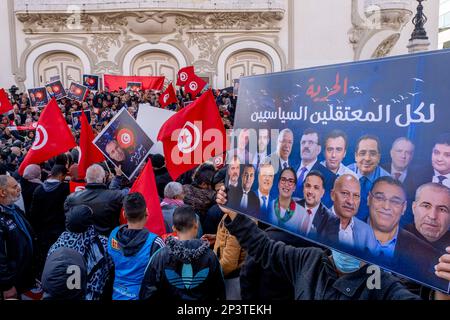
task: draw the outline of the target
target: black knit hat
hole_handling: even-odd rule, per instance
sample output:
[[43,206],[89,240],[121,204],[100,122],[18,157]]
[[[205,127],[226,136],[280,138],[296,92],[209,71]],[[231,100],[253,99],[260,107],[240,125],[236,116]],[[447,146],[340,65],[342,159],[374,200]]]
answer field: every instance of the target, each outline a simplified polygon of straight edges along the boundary
[[92,209],[86,205],[78,205],[69,209],[66,213],[66,219],[65,223],[67,231],[78,233],[82,233],[86,231],[88,227],[94,223],[94,218]]

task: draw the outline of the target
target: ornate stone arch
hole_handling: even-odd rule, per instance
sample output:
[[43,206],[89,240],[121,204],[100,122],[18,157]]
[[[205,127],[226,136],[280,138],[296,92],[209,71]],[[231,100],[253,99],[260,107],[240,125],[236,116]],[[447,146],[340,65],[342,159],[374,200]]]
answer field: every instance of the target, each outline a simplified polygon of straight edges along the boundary
[[256,40],[244,40],[242,41],[237,41],[229,44],[221,50],[217,57],[216,63],[217,69],[217,76],[214,83],[215,87],[220,88],[224,87],[226,82],[225,75],[225,68],[226,62],[230,56],[237,52],[245,50],[256,51],[260,52],[267,56],[271,60],[272,64],[272,68],[273,72],[278,72],[284,70],[284,60],[282,55],[272,46],[264,42]]
[[26,88],[31,88],[36,85],[35,80],[34,68],[35,64],[42,56],[55,52],[66,52],[72,54],[76,56],[82,61],[84,73],[90,74],[93,63],[88,55],[80,48],[75,43],[65,42],[57,41],[59,42],[53,42],[50,40],[36,44],[23,53],[21,61],[25,69],[23,73],[27,76],[24,82]]
[[180,68],[187,66],[187,59],[183,54],[181,50],[172,45],[165,43],[152,44],[150,43],[142,43],[130,48],[123,58],[119,64],[122,68],[124,75],[131,75],[132,72],[133,62],[139,55],[144,53],[153,51],[164,52],[174,57],[177,61]]

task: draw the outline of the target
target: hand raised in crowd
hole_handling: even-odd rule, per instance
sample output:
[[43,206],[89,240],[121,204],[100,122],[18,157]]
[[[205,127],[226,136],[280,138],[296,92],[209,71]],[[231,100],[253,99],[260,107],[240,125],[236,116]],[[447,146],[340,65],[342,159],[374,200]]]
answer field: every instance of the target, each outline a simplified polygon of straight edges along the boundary
[[450,246],[446,248],[447,253],[440,257],[439,262],[435,267],[435,274],[439,277],[444,279],[450,281]]
[[218,190],[216,197],[216,202],[219,206],[223,213],[227,214],[233,221],[237,215],[237,213],[236,212],[231,210],[224,207],[222,206],[226,204],[227,200],[227,196],[224,185]]
[[12,287],[11,289],[4,291],[3,292],[3,298],[4,300],[11,299],[17,299],[17,292],[15,287]]
[[216,239],[216,235],[214,234],[205,234],[200,238],[203,240],[207,240],[209,243],[211,247],[215,245]]
[[123,172],[121,168],[121,165],[119,165],[119,166],[115,168],[116,176],[123,176]]

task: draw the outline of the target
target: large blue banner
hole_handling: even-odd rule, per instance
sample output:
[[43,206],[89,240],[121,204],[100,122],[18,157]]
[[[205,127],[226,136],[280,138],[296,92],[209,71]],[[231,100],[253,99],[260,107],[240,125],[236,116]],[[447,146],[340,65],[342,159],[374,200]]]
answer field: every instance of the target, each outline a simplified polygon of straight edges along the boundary
[[235,120],[236,148],[229,152],[227,182],[229,207],[287,231],[354,256],[431,287],[448,293],[449,283],[435,275],[434,268],[450,243],[450,107],[450,50],[432,52],[241,78],[238,103]]

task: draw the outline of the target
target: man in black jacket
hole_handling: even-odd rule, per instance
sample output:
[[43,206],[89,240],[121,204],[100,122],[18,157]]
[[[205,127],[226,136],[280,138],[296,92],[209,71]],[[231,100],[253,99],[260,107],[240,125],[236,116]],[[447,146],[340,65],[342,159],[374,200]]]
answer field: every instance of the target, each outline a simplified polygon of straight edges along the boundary
[[[223,212],[229,215],[226,221],[226,227],[238,240],[247,253],[265,268],[270,268],[275,272],[287,278],[293,284],[295,292],[295,299],[304,300],[389,300],[409,299],[415,300],[420,298],[407,290],[396,277],[388,273],[381,271],[380,276],[380,289],[369,289],[370,278],[373,272],[369,272],[367,264],[360,263],[359,268],[349,273],[344,272],[333,253],[316,248],[295,248],[269,239],[251,220],[228,209],[222,207]],[[439,276],[450,281],[450,256],[445,256],[437,267]],[[217,204],[222,205],[226,204],[227,198],[224,187],[217,195]]]
[[20,178],[20,183],[22,191],[22,195],[24,203],[25,213],[28,220],[30,216],[30,209],[33,195],[36,188],[42,184],[41,177],[41,169],[39,165],[35,164],[30,164],[25,168],[24,172],[23,177]]
[[44,266],[48,251],[51,246],[65,230],[65,222],[64,203],[67,197],[70,193],[70,189],[69,184],[64,182],[65,177],[67,173],[67,168],[63,165],[57,164],[52,167],[50,177],[44,183],[36,188],[33,194],[30,210],[30,222],[37,237],[36,246],[36,260],[37,276],[39,279]]
[[93,210],[94,216],[94,225],[97,231],[102,235],[109,236],[112,230],[119,225],[120,212],[122,207],[123,193],[118,190],[109,190],[105,184],[106,174],[103,168],[99,164],[94,164],[87,169],[86,176],[87,185],[85,190],[73,193],[66,200],[64,207],[67,212],[71,207],[82,204],[88,205]]
[[[260,264],[255,262],[255,259],[248,255],[247,255],[240,272],[240,283],[242,300],[294,300],[294,288],[292,284],[289,280],[278,273],[273,272],[270,268],[263,268]],[[280,241],[288,245],[295,247],[311,247],[316,245],[303,239],[283,231],[283,230],[274,227],[270,227],[265,230],[268,237],[276,242]]]
[[218,259],[214,253],[209,247],[209,242],[195,239],[198,231],[198,224],[194,209],[189,206],[183,206],[176,209],[173,216],[174,228],[178,236],[178,240],[173,237],[169,237],[166,242],[167,246],[155,253],[148,265],[141,288],[140,295],[140,299],[175,299],[209,301],[225,298],[225,286],[220,264]]
[[0,177],[0,300],[14,298],[18,298],[21,293],[25,292],[34,285],[32,264],[33,256],[33,238],[30,224],[27,221],[22,211],[14,204],[20,196],[20,186],[14,178],[2,174]]

